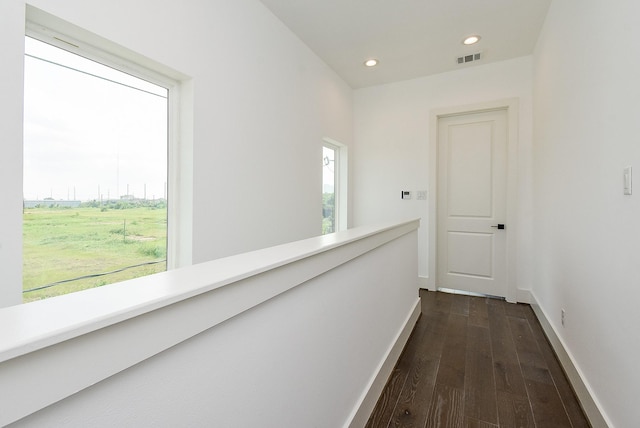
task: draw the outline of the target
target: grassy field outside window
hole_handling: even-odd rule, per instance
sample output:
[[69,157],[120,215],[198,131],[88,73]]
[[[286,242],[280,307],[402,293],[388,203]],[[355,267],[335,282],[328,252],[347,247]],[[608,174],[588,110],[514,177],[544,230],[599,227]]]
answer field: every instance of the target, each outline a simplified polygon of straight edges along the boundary
[[[119,201],[84,203],[79,208],[55,207],[55,201],[49,201],[41,207],[24,209],[23,234],[23,291],[94,274],[92,277],[59,284],[39,290],[24,293],[24,303],[144,276],[166,270],[167,220],[167,210],[165,201]],[[99,274],[121,270],[121,272],[104,275]],[[154,263],[132,268],[127,268],[145,263]]]

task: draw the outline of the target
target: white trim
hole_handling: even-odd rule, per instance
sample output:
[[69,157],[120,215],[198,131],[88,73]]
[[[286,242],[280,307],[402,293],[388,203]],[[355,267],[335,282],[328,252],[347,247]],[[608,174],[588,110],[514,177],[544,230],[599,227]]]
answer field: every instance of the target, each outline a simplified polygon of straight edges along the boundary
[[[147,79],[168,77],[176,81],[189,80],[189,76],[111,41],[46,12],[31,5],[26,4],[26,31],[34,31],[39,34],[60,35],[77,45],[82,47],[83,57],[88,52],[94,51],[100,54],[97,60],[99,62],[106,57],[125,69],[132,67],[138,73],[148,73]],[[73,51],[72,47],[63,44],[65,49]]]
[[365,426],[394,368],[397,363],[410,335],[416,324],[421,313],[421,302],[419,297],[411,311],[410,311],[404,324],[400,330],[394,342],[389,349],[385,357],[381,362],[364,393],[345,426],[352,427],[361,427]]
[[532,301],[533,303],[533,296],[532,298],[531,290],[523,289],[518,289],[517,292],[517,302],[520,303],[524,303],[531,304]]
[[426,289],[430,291],[435,291],[435,289],[430,288],[430,282],[428,277],[420,276],[418,278],[418,284],[420,289]]
[[185,79],[180,81],[179,98],[171,101],[180,105],[172,110],[177,116],[169,121],[177,126],[172,132],[175,139],[173,146],[174,153],[173,164],[169,165],[175,169],[174,174],[170,174],[169,188],[168,223],[168,263],[167,268],[172,269],[192,265],[193,219],[193,148],[194,138],[193,134],[194,124],[194,92],[192,79]]
[[549,320],[544,311],[538,303],[534,293],[531,292],[531,306],[543,329],[582,407],[593,428],[607,428],[614,425],[607,418],[593,392],[581,371],[575,363],[575,360]]
[[428,247],[429,261],[428,289],[436,290],[437,250],[437,159],[438,119],[442,117],[495,110],[506,110],[508,123],[508,156],[507,187],[507,222],[508,228],[506,249],[507,257],[507,289],[505,298],[509,302],[517,302],[517,219],[517,207],[518,195],[517,188],[518,166],[518,98],[509,99],[477,104],[436,109],[430,111],[429,124],[430,133],[429,148],[429,202]]

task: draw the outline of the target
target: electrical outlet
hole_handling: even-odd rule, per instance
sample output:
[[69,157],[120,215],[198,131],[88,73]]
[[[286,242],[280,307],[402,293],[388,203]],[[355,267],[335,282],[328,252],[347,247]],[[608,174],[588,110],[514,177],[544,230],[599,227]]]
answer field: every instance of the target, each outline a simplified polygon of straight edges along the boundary
[[565,324],[565,310],[563,309],[561,309],[561,323],[563,327]]

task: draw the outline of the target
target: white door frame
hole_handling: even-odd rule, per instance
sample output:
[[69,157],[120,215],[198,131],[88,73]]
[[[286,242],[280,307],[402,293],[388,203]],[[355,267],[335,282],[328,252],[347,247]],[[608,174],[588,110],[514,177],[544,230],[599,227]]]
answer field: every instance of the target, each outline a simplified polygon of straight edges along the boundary
[[507,184],[506,224],[507,236],[506,246],[507,282],[506,300],[510,302],[517,302],[518,287],[517,280],[517,218],[518,196],[517,186],[518,172],[518,98],[507,99],[477,104],[437,109],[430,111],[429,125],[430,133],[429,150],[429,186],[428,257],[429,275],[427,283],[428,289],[436,290],[437,268],[437,185],[438,173],[437,169],[438,149],[438,119],[442,117],[467,114],[495,110],[506,110],[508,125]]

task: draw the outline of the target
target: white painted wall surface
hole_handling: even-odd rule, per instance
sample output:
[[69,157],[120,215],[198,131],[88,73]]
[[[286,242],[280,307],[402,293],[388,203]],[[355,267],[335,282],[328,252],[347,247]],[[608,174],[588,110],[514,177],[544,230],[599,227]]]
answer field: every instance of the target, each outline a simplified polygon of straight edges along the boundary
[[[193,262],[199,262],[317,235],[321,230],[321,167],[322,139],[328,137],[350,146],[352,138],[352,90],[257,0],[199,0],[171,1],[135,0],[124,2],[107,2],[96,0],[32,0],[29,4],[190,76],[194,95],[192,114],[194,123],[193,208]],[[22,298],[14,287],[20,282],[22,179],[22,80],[25,10],[25,0],[4,0],[0,6],[0,43],[3,59],[0,74],[3,95],[0,99],[0,128],[3,132],[0,178],[5,185],[0,190],[3,208],[0,212],[0,269],[3,273],[0,306],[19,303]]]
[[0,69],[0,90],[3,95],[0,99],[0,128],[2,132],[0,166],[0,198],[3,202],[0,206],[0,272],[3,272],[3,277],[0,281],[0,307],[22,303],[21,285],[22,281],[22,233],[21,229],[22,217],[22,177],[23,93],[24,35],[25,8],[23,2],[11,1],[0,4],[0,50],[3,60]]
[[[531,93],[532,57],[523,57],[518,59],[462,69],[458,71],[380,86],[356,90],[354,94],[355,113],[354,132],[355,137],[354,160],[352,172],[354,224],[359,225],[392,219],[420,217],[422,222],[419,238],[419,261],[420,277],[428,277],[428,222],[428,201],[416,199],[416,190],[429,190],[429,118],[432,110],[513,98],[519,99],[518,175],[518,288],[530,289],[531,197],[531,141],[532,119]],[[411,200],[400,200],[400,190],[411,190],[414,194]]]
[[[623,168],[630,165],[640,172],[640,124],[637,107],[640,96],[640,58],[635,54],[638,50],[640,3],[630,0],[601,1],[597,0],[575,1],[555,0],[552,4],[535,53],[534,92],[534,172],[535,265],[533,293],[612,426],[621,427],[639,426],[640,410],[636,400],[640,393],[640,377],[637,360],[640,353],[640,336],[636,332],[640,319],[637,303],[640,295],[640,196],[637,180],[635,195],[623,196]],[[561,308],[566,310],[565,326],[561,322]]]

